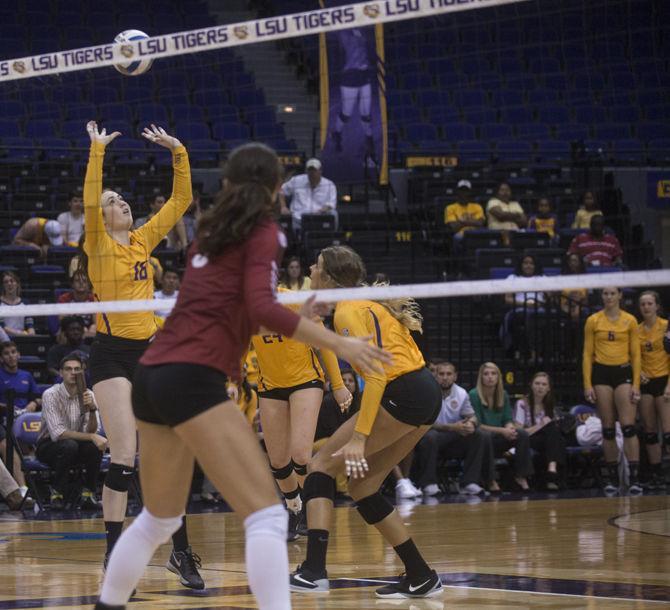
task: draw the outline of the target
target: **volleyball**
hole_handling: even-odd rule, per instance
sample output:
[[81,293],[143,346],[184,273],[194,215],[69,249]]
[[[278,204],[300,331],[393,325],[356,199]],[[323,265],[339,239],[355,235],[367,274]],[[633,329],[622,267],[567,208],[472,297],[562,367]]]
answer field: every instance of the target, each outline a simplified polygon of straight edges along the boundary
[[[113,41],[126,46],[122,46],[122,54],[130,59],[136,54],[133,47],[124,43],[150,38],[147,34],[139,30],[131,29],[119,33]],[[127,76],[138,76],[148,71],[153,63],[153,59],[133,59],[127,63],[115,64],[114,66],[117,71]]]

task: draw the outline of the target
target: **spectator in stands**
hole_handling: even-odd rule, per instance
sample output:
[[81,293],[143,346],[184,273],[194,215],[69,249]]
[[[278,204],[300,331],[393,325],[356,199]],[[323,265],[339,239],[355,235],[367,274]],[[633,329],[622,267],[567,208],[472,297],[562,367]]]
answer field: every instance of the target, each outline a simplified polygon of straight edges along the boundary
[[[76,270],[71,276],[71,290],[60,294],[57,300],[58,303],[73,303],[94,302],[95,299],[91,289],[91,285],[86,273],[80,270]],[[90,314],[80,316],[84,327],[84,338],[91,338],[95,336],[96,332],[96,326],[95,315]],[[60,360],[54,363],[57,366]]]
[[69,211],[61,213],[57,218],[58,223],[61,225],[62,235],[65,243],[70,246],[77,247],[84,230],[83,199],[82,195],[76,192],[72,192],[69,197]]
[[554,240],[558,227],[558,223],[557,216],[552,211],[551,201],[546,197],[541,197],[537,203],[537,213],[531,216],[528,223],[528,229],[532,231],[543,232],[548,234]]
[[[298,231],[301,229],[301,219],[303,214],[325,214],[333,216],[337,225],[337,214],[336,210],[337,198],[337,191],[334,183],[328,179],[322,176],[322,164],[317,158],[310,158],[305,165],[306,173],[295,175],[282,185],[279,195],[282,214],[291,214],[293,221],[293,228]],[[290,199],[290,210],[287,204],[287,199]]]
[[0,304],[10,306],[16,307],[17,315],[3,318],[0,319],[0,326],[8,336],[34,335],[35,333],[33,318],[20,315],[21,308],[25,306],[21,298],[21,284],[19,276],[15,273],[11,271],[3,271],[1,277],[2,285],[0,288]]
[[466,180],[460,180],[457,185],[457,201],[446,206],[444,212],[444,223],[448,230],[453,233],[455,239],[461,239],[467,230],[475,229],[484,227],[486,223],[485,215],[481,205],[472,201],[472,186],[470,181]]
[[28,219],[20,228],[13,239],[13,244],[19,246],[27,246],[39,250],[42,256],[46,256],[46,252],[50,246],[62,246],[64,242],[63,239],[61,226],[58,221],[45,218],[36,217]]
[[[360,408],[361,394],[358,380],[355,373],[352,369],[343,369],[341,373],[343,382],[353,397],[349,407],[342,410],[331,392],[325,393],[319,412],[313,447],[313,454],[317,453],[322,446],[343,423],[358,412]],[[343,471],[336,478],[336,488],[339,493],[347,494],[347,478]]]
[[193,190],[193,202],[182,218],[186,235],[186,240],[189,245],[192,242],[195,236],[197,223],[202,211],[200,205],[201,198],[199,190]]
[[299,291],[302,290],[309,290],[311,286],[311,281],[309,277],[305,276],[300,257],[294,256],[288,259],[285,272],[281,275],[283,276],[278,286],[291,290]]
[[0,396],[0,405],[7,407],[6,391],[10,389],[15,390],[16,394],[14,405],[15,414],[37,411],[41,402],[39,389],[33,376],[30,372],[19,369],[20,353],[15,343],[11,341],[0,345]]
[[456,383],[458,377],[456,368],[451,362],[439,361],[436,365],[436,378],[442,389],[442,404],[440,414],[435,422],[419,442],[415,449],[417,464],[420,475],[418,482],[424,495],[431,496],[439,493],[437,468],[441,457],[464,459],[463,474],[461,481],[461,493],[475,495],[485,492],[480,483],[489,479],[492,468],[492,450],[491,437],[477,428],[477,420],[467,391]]
[[521,230],[526,228],[528,221],[524,211],[518,201],[511,201],[512,193],[510,185],[505,182],[501,182],[498,188],[496,197],[491,198],[488,203],[486,208],[487,218],[487,224],[489,229],[503,232],[503,238],[506,244],[509,240],[509,232]]
[[547,490],[558,490],[558,478],[557,467],[564,464],[566,460],[565,442],[555,419],[555,403],[549,375],[544,372],[538,372],[533,377],[527,395],[517,401],[514,410],[513,419],[516,426],[524,430],[530,437],[530,446],[547,462],[547,472],[545,476]]
[[569,255],[574,253],[580,256],[586,266],[598,266],[605,267],[620,266],[622,262],[623,251],[617,238],[613,235],[605,233],[604,217],[600,214],[592,217],[590,221],[590,228],[589,232],[578,235],[573,239],[568,250]]
[[589,229],[591,226],[591,219],[595,216],[602,216],[602,212],[599,207],[594,191],[587,191],[582,194],[581,205],[576,214],[572,226],[573,229]]
[[84,366],[80,357],[73,353],[64,357],[59,367],[63,382],[44,391],[42,417],[43,422],[42,431],[37,444],[36,453],[38,459],[52,467],[55,471],[54,487],[51,493],[51,503],[53,508],[62,508],[63,496],[66,492],[69,481],[69,472],[73,467],[80,466],[84,467],[83,474],[82,508],[98,508],[99,504],[95,494],[97,480],[103,453],[107,448],[107,439],[98,433],[100,426],[97,415],[97,406],[93,392],[87,389],[78,378],[83,379]]
[[[502,333],[503,343],[506,349],[525,350],[526,355],[534,362],[537,357],[540,345],[537,340],[544,326],[545,319],[547,295],[542,291],[529,291],[523,292],[509,293],[505,295],[505,304],[511,308],[506,314],[503,321]],[[510,274],[506,279],[527,278],[541,276],[540,269],[533,255],[524,255],[521,260],[516,274]]]
[[50,348],[47,354],[47,364],[51,378],[56,378],[60,373],[62,359],[69,354],[75,354],[82,359],[83,362],[87,362],[90,352],[90,347],[84,343],[84,320],[79,316],[66,316],[61,319],[60,323],[61,333],[65,341],[64,345],[57,343]]
[[[574,288],[570,289],[564,289],[561,293],[560,302],[561,310],[569,315],[573,321],[579,321],[582,317],[588,313],[587,305],[588,303],[588,292],[587,288]],[[575,253],[566,255],[565,264],[564,275],[576,275],[584,273],[583,263],[579,255]]]
[[[154,299],[170,299],[177,298],[179,294],[180,277],[176,271],[169,269],[163,272],[161,283],[161,289],[154,292]],[[169,316],[171,309],[166,309],[164,310],[156,310],[155,315],[164,320]]]
[[[170,231],[166,237],[166,244],[168,248],[182,251],[186,249],[189,243],[187,236],[185,225],[181,217]],[[133,224],[133,228],[137,229],[144,225],[159,212],[166,203],[166,198],[160,194],[155,196],[153,200],[150,204],[150,213],[145,217],[138,218]]]
[[[525,430],[517,428],[514,424],[509,396],[503,387],[502,375],[498,366],[490,361],[480,365],[476,387],[469,391],[470,400],[481,429],[491,434],[495,456],[501,456],[511,448],[515,449],[513,459],[516,484],[523,490],[529,490],[527,478],[533,471],[529,435]],[[498,491],[498,485],[492,480],[490,491]]]

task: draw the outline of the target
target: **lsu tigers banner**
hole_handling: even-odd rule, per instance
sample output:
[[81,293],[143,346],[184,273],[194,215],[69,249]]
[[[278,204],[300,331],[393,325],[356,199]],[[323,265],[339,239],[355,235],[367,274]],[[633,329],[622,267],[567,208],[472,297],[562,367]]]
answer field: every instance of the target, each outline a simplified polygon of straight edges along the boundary
[[[324,176],[336,182],[376,182],[382,185],[388,184],[388,151],[383,24],[350,28],[320,34],[320,102],[321,156]],[[341,0],[320,0],[321,9],[347,4]],[[372,11],[379,7],[375,4],[369,4],[364,9]]]
[[657,209],[670,210],[670,171],[648,171],[647,178],[648,207]]

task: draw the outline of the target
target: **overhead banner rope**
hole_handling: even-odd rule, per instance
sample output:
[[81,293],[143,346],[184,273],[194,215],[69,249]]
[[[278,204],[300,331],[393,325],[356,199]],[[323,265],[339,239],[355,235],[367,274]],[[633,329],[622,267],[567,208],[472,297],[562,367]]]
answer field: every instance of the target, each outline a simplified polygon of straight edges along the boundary
[[107,66],[139,59],[156,59],[254,43],[272,41],[298,36],[424,17],[434,16],[474,9],[514,4],[529,0],[386,0],[375,2],[365,2],[298,13],[155,36],[139,41],[135,41],[124,44],[113,43],[5,60],[0,60],[0,82],[57,74]]

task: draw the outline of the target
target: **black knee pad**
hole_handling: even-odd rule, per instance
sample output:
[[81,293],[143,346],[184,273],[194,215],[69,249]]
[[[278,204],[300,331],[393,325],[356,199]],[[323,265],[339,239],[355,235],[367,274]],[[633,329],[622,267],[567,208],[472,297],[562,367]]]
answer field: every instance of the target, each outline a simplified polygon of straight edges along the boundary
[[304,476],[307,474],[307,465],[305,464],[301,464],[297,463],[294,461],[292,461],[292,466],[297,475]]
[[379,492],[356,501],[356,507],[361,516],[368,524],[373,525],[381,521],[389,515],[393,511],[393,507],[387,499],[382,496]]
[[271,470],[273,475],[276,480],[283,480],[289,477],[292,473],[294,469],[292,462],[287,463],[284,467],[276,468],[271,465]]
[[625,439],[626,438],[632,438],[636,436],[636,427],[633,425],[622,426],[622,433]]
[[371,123],[372,119],[371,115],[361,115],[360,118],[361,121],[365,123]]
[[603,437],[604,439],[609,440],[615,440],[616,436],[616,431],[614,427],[609,427],[607,428],[603,427],[602,431]]
[[340,120],[344,123],[348,123],[351,117],[350,115],[346,115],[341,112],[340,111],[339,116]]
[[105,485],[110,489],[121,492],[127,492],[129,488],[131,480],[135,473],[135,467],[115,463],[111,463],[107,474],[105,478]]
[[305,503],[313,499],[319,498],[323,498],[334,501],[336,492],[336,483],[334,478],[322,472],[311,472],[306,478],[304,483],[303,494]]
[[668,447],[670,447],[670,433],[664,433],[663,436],[663,443]]
[[658,433],[645,433],[644,436],[644,441],[646,445],[655,445],[659,443],[659,438]]

